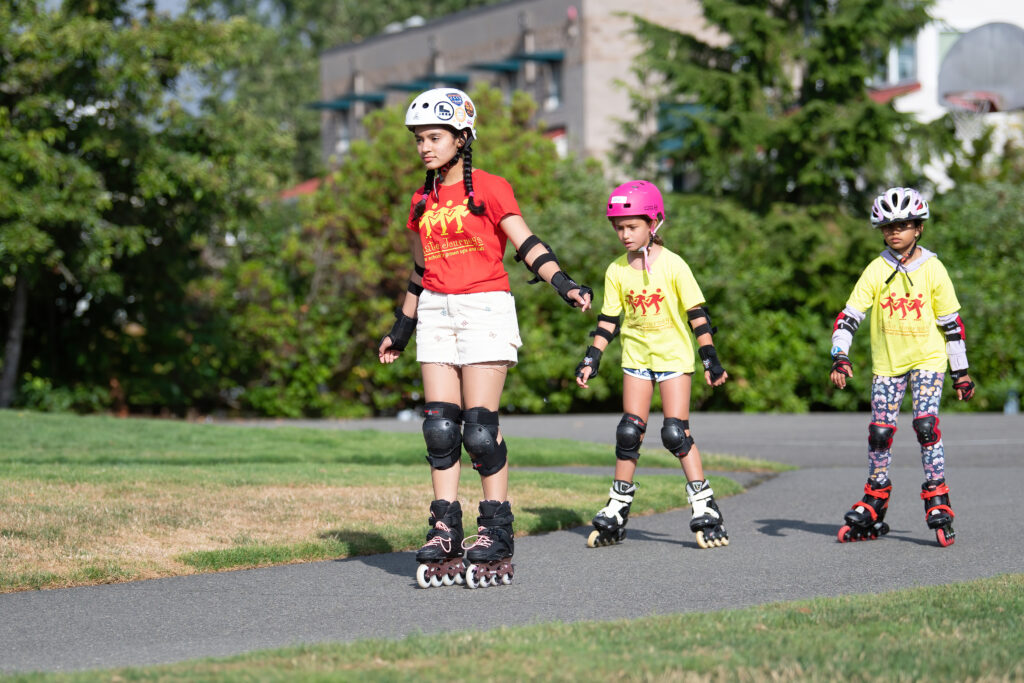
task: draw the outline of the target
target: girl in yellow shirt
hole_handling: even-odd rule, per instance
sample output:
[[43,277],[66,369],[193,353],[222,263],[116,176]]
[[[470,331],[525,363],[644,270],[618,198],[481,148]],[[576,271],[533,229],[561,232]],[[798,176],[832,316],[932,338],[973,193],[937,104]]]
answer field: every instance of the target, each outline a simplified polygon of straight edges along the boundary
[[847,514],[837,537],[840,542],[877,538],[890,530],[884,519],[892,486],[888,474],[899,408],[909,385],[912,394],[914,430],[921,446],[922,463],[926,478],[920,494],[925,503],[926,521],[943,547],[953,544],[955,535],[944,469],[944,451],[939,426],[938,409],[948,363],[959,400],[970,400],[975,390],[968,372],[963,323],[958,313],[960,306],[947,271],[936,255],[918,244],[930,209],[925,199],[913,188],[895,187],[876,198],[872,211],[871,224],[882,231],[887,249],[864,269],[843,311],[837,316],[833,329],[831,382],[843,390],[853,370],[848,354],[854,333],[870,309],[872,366],[872,421],[869,426],[869,474],[864,496]]
[[689,405],[692,376],[695,368],[692,332],[696,339],[707,383],[715,387],[724,384],[728,376],[718,359],[712,339],[713,329],[701,291],[684,259],[665,248],[656,232],[664,220],[664,204],[658,189],[647,181],[631,181],[616,188],[609,198],[606,214],[627,251],[606,269],[604,302],[593,342],[576,370],[577,384],[586,389],[588,379],[596,374],[603,351],[621,330],[622,341],[624,414],[616,430],[616,468],[608,504],[595,516],[588,546],[595,547],[622,541],[628,516],[637,487],[633,479],[647,423],[655,385],[660,389],[665,417],[661,435],[663,445],[678,458],[687,479],[686,492],[693,511],[690,526],[701,549],[728,545],[728,536],[713,492],[704,477],[700,456],[689,430]]

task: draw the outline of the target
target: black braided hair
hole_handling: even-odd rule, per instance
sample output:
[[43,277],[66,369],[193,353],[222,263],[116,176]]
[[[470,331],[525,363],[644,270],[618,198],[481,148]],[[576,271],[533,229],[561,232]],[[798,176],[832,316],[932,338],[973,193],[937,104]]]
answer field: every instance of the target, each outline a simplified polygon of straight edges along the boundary
[[433,187],[435,172],[433,169],[427,169],[421,199],[414,208],[414,218],[418,221],[422,216],[425,211],[428,198],[432,191]]
[[468,198],[468,209],[474,215],[482,215],[485,210],[483,202],[477,203],[475,198],[472,181],[472,153],[470,144],[468,141],[463,151],[464,165],[463,175],[464,185]]

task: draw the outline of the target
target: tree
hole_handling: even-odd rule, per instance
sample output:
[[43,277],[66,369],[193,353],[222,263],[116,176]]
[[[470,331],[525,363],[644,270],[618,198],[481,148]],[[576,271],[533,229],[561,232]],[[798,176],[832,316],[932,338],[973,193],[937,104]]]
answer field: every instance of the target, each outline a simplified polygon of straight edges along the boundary
[[0,208],[0,267],[11,304],[1,397],[10,402],[21,356],[29,358],[31,372],[64,384],[111,384],[123,396],[126,375],[151,376],[169,361],[152,351],[174,346],[179,355],[190,336],[182,289],[200,267],[202,245],[230,230],[232,217],[255,211],[264,191],[275,184],[275,170],[289,145],[256,118],[228,103],[210,100],[201,115],[185,107],[175,92],[186,69],[198,73],[236,56],[254,28],[244,21],[202,22],[185,16],[173,19],[155,13],[155,3],[69,1],[58,8],[38,0],[0,5],[0,189],[5,200]]
[[631,94],[639,122],[657,120],[657,131],[646,137],[638,124],[627,124],[624,150],[638,166],[665,163],[672,174],[689,179],[689,192],[730,198],[762,214],[778,201],[801,206],[838,203],[860,214],[879,190],[894,184],[920,186],[927,181],[922,170],[935,149],[951,145],[947,127],[917,123],[912,116],[870,99],[866,82],[880,70],[890,47],[914,35],[929,19],[927,12],[933,0],[844,0],[840,2],[820,0],[704,0],[704,16],[720,39],[701,39],[636,18],[637,31],[646,48],[635,67],[644,86]]

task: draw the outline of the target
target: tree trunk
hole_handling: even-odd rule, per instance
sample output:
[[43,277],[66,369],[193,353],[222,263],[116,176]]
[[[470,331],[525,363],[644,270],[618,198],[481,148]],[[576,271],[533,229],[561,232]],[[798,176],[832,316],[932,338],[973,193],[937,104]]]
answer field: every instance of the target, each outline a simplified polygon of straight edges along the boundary
[[28,279],[24,273],[19,273],[16,280],[9,321],[9,328],[3,358],[3,368],[0,380],[0,408],[9,408],[14,399],[18,375],[18,370],[25,326],[28,292]]

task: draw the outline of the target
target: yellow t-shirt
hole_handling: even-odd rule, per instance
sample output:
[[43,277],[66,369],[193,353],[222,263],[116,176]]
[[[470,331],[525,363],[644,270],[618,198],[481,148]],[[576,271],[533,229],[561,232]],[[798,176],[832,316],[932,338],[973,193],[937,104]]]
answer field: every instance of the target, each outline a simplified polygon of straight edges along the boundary
[[682,258],[663,247],[652,266],[652,273],[629,266],[627,253],[617,259],[606,268],[604,300],[601,314],[614,317],[624,313],[620,334],[622,341],[622,366],[626,368],[648,369],[655,372],[678,371],[692,373],[695,367],[693,337],[688,323],[687,310],[704,303],[704,297],[688,266]]
[[960,306],[947,271],[932,251],[924,250],[923,261],[912,264],[909,273],[902,270],[886,285],[884,281],[892,275],[895,267],[892,261],[880,255],[866,267],[846,304],[857,310],[866,312],[871,308],[871,347],[873,374],[884,376],[900,376],[915,368],[945,373],[948,361],[944,336],[936,324],[936,318],[958,311]]

